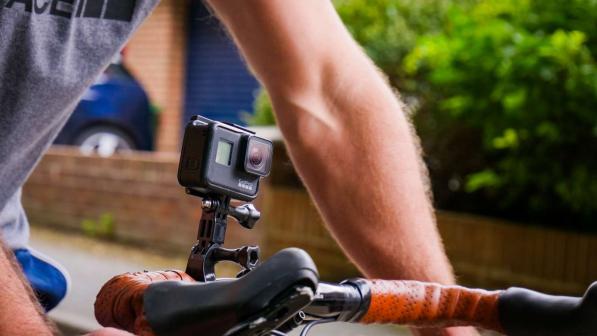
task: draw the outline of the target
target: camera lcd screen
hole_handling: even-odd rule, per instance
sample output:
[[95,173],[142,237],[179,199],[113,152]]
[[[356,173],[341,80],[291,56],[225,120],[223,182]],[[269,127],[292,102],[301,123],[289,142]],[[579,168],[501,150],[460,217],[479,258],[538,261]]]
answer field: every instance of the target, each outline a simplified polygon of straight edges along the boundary
[[220,164],[222,165],[229,166],[231,162],[232,144],[228,142],[220,140],[218,143],[216,157],[215,161]]

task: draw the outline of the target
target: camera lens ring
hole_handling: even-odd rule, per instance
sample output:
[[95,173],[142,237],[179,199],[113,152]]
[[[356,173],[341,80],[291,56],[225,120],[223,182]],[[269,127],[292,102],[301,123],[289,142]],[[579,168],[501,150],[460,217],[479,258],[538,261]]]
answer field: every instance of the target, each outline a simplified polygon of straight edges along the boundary
[[253,136],[249,138],[246,150],[245,163],[245,170],[249,173],[261,176],[268,176],[271,168],[273,154],[273,144],[269,141],[259,137]]

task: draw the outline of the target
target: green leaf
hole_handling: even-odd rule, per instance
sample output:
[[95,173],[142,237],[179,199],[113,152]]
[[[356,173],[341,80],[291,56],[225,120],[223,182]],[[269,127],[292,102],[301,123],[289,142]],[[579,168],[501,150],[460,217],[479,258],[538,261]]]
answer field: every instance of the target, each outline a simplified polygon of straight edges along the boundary
[[501,180],[499,176],[492,170],[487,169],[470,175],[466,178],[465,192],[471,193],[482,189],[489,188],[495,188],[501,184]]
[[517,131],[511,128],[509,128],[503,131],[502,136],[494,138],[492,142],[494,149],[498,149],[516,148],[519,144],[519,137]]

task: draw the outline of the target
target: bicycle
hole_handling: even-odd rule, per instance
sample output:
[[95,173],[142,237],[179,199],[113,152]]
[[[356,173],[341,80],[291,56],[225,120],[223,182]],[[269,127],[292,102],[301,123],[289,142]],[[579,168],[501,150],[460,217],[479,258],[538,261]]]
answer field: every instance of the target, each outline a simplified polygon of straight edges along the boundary
[[[177,271],[129,273],[117,276],[106,283],[99,293],[95,304],[96,318],[103,326],[114,327],[143,335],[261,336],[270,335],[281,336],[305,324],[300,336],[305,336],[315,325],[328,322],[387,323],[421,327],[473,326],[515,336],[597,335],[597,282],[593,283],[582,298],[547,295],[522,288],[492,291],[414,281],[350,279],[340,283],[320,282],[316,266],[306,252],[295,248],[283,249],[259,266],[259,247],[247,246],[236,249],[223,248],[228,217],[234,217],[243,227],[252,228],[261,215],[251,203],[238,206],[229,204],[232,198],[250,201],[257,195],[259,178],[269,173],[268,161],[273,153],[266,142],[240,126],[219,123],[197,116],[187,125],[179,169],[179,181],[190,195],[201,197],[203,210],[197,241],[191,251],[185,272]],[[236,279],[215,279],[215,263],[229,260],[243,266]],[[237,164],[244,163],[244,177],[248,171],[255,176],[235,190],[226,178],[235,172],[224,172],[222,167],[238,168]],[[222,144],[221,138],[231,145]],[[221,164],[214,168],[212,162]],[[249,191],[248,185],[256,187]]]

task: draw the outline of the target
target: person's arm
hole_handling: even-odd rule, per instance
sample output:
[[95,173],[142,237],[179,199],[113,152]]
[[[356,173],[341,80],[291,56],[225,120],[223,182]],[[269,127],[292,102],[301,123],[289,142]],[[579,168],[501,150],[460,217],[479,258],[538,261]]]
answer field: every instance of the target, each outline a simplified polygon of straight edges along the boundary
[[[417,279],[452,284],[454,277],[439,236],[428,192],[427,178],[416,138],[406,117],[404,108],[382,75],[353,39],[342,23],[329,0],[286,1],[282,0],[206,0],[228,29],[251,68],[270,94],[278,122],[294,164],[330,229],[345,251],[367,276],[391,279]],[[460,329],[461,334],[469,333],[470,329]],[[460,333],[453,329],[452,335]]]
[[52,335],[55,331],[52,324],[46,320],[41,307],[37,301],[28,283],[25,279],[11,251],[7,250],[0,240],[0,335]]
[[[19,265],[11,251],[6,248],[0,237],[0,335],[44,336],[58,335],[60,334],[54,324],[48,319],[33,292]],[[127,332],[110,328],[106,328],[87,334],[91,336],[134,336]]]

